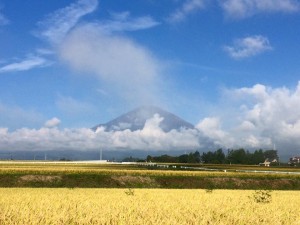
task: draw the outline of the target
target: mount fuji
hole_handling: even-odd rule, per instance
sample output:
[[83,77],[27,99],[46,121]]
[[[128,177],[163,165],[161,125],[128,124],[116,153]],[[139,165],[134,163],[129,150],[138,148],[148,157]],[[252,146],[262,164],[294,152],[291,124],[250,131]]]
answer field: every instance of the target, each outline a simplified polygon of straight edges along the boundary
[[128,129],[131,131],[142,130],[144,127],[147,120],[151,119],[157,115],[162,118],[162,120],[159,125],[161,129],[165,132],[169,132],[171,130],[190,129],[194,129],[194,125],[169,112],[166,111],[158,107],[152,106],[142,106],[118,117],[108,122],[103,124],[99,124],[91,128],[96,131],[100,127],[104,127],[105,131],[122,131]]

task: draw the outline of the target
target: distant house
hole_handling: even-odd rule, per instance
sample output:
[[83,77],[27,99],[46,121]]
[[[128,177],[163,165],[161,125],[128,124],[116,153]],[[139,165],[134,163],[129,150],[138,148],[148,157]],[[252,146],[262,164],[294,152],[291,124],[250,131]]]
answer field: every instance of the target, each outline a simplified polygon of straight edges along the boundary
[[288,164],[290,164],[292,166],[296,166],[298,164],[299,166],[300,162],[300,156],[295,156],[291,158],[290,157]]
[[268,158],[267,157],[263,163],[259,163],[260,166],[264,166],[269,167],[271,163],[275,163],[279,161],[276,159],[271,159],[271,160]]

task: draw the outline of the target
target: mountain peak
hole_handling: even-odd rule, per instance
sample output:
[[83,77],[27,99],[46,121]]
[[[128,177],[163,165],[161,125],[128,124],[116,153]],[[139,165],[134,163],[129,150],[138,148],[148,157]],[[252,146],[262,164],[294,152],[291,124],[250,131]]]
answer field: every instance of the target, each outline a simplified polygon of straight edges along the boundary
[[95,130],[99,127],[105,127],[105,131],[117,131],[129,129],[130,131],[142,130],[147,120],[152,119],[154,116],[156,114],[163,118],[160,124],[160,128],[164,131],[167,132],[174,129],[177,130],[182,129],[192,129],[195,127],[191,123],[187,122],[179,117],[158,107],[154,106],[142,106],[135,109],[112,120],[104,124],[100,124],[93,127],[92,129]]

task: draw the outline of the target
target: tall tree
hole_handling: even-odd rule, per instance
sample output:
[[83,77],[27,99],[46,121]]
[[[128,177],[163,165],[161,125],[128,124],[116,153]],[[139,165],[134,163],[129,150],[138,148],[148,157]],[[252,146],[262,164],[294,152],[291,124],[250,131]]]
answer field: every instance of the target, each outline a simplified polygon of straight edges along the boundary
[[264,153],[262,149],[258,149],[260,150],[255,150],[255,151],[252,156],[251,160],[251,164],[258,164],[264,162],[265,158]]
[[227,158],[227,160],[229,163],[238,164],[246,164],[247,162],[247,157],[246,152],[242,147],[241,149],[233,150],[229,150]]
[[264,155],[265,159],[269,159],[269,161],[271,161],[275,159],[278,161],[279,157],[278,158],[277,150],[266,150],[264,153]]
[[225,162],[225,155],[222,149],[218,149],[215,153],[215,158],[218,164],[219,162],[220,164]]

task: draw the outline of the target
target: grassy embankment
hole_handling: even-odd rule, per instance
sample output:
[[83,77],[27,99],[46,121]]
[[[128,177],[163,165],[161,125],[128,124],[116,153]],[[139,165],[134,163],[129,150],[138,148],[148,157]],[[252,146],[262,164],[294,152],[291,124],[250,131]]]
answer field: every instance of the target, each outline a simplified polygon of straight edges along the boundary
[[[198,188],[203,189],[261,189],[284,190],[300,190],[300,175],[275,173],[273,174],[256,172],[263,170],[271,170],[291,172],[300,172],[297,168],[271,168],[235,165],[172,165],[168,168],[149,167],[134,165],[102,164],[52,164],[48,163],[42,164],[25,164],[17,163],[0,163],[0,187],[64,187],[71,188],[75,187],[86,188],[175,188],[194,189]],[[211,169],[217,169],[217,171],[201,171],[190,169],[181,169],[181,166],[194,167],[203,167]],[[237,170],[251,170],[254,172],[237,172]]]

